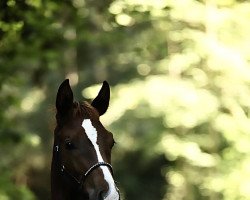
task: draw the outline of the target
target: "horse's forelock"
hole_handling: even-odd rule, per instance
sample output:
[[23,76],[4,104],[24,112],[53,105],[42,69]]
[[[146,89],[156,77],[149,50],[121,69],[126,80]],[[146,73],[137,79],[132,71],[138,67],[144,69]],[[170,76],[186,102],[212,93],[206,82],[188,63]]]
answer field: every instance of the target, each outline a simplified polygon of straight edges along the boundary
[[61,116],[61,114],[57,112],[56,113],[56,118],[57,126],[63,126],[63,124],[71,118],[75,118],[90,119],[97,120],[99,119],[99,115],[97,111],[87,102],[86,101],[82,102],[75,101],[73,104],[72,111],[70,112],[65,116]]
[[75,103],[74,101],[73,110],[73,117],[83,117],[85,119],[92,119],[97,120],[99,118],[99,114],[98,113],[88,102],[84,101],[85,102],[80,102],[76,101]]

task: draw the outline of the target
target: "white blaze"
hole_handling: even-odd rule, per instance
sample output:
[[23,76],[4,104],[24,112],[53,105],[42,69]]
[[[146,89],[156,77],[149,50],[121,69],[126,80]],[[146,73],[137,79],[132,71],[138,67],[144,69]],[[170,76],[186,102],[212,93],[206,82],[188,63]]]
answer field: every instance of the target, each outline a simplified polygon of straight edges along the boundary
[[[100,152],[99,145],[98,147],[97,140],[97,131],[93,125],[90,119],[84,119],[82,123],[82,126],[85,130],[87,136],[93,145],[97,155],[98,162],[104,162],[104,161]],[[100,167],[102,170],[104,175],[104,179],[106,180],[109,185],[109,189],[108,194],[105,198],[105,200],[118,200],[119,198],[119,193],[117,192],[115,184],[112,176],[110,172],[106,166],[100,166]]]

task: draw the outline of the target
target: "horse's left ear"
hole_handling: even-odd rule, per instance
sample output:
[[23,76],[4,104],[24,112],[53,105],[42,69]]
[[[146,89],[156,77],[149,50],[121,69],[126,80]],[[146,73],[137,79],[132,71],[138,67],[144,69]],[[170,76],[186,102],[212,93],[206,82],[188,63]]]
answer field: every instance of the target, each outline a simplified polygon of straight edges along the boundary
[[100,116],[104,114],[107,110],[109,105],[110,95],[110,89],[109,85],[107,81],[104,81],[102,86],[96,98],[92,101],[91,105],[97,110]]

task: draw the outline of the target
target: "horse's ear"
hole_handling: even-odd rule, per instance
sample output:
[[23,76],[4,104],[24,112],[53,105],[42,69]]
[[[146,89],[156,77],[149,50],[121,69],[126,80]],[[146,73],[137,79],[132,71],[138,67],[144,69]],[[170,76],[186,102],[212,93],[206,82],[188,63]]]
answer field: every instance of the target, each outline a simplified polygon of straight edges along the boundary
[[67,80],[63,81],[59,87],[57,94],[56,101],[56,105],[57,113],[60,115],[68,114],[68,113],[71,109],[73,105],[73,93],[69,84],[69,79],[65,79]]
[[109,85],[107,81],[104,81],[102,86],[96,98],[92,101],[91,105],[97,110],[100,116],[104,114],[107,110],[109,105],[110,95],[110,89]]

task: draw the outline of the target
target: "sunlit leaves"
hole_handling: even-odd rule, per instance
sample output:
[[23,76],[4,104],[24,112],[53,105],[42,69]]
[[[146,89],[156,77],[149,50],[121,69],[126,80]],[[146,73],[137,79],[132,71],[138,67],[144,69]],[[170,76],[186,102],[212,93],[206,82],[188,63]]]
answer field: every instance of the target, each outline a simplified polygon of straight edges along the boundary
[[45,99],[45,95],[43,91],[38,89],[32,91],[28,94],[26,96],[22,101],[21,104],[21,109],[25,112],[29,112],[34,111],[38,104],[39,104]]
[[116,16],[116,22],[120,25],[126,26],[130,26],[133,25],[134,21],[133,18],[126,14],[120,14]]
[[[146,104],[151,112],[140,115],[144,117],[150,114],[152,117],[161,116],[167,131],[157,132],[156,134],[163,135],[161,143],[156,147],[166,154],[167,159],[181,162],[184,166],[176,164],[176,168],[181,171],[168,172],[166,176],[172,186],[166,195],[166,199],[200,199],[204,196],[213,196],[217,199],[225,199],[248,198],[247,185],[244,180],[239,174],[243,172],[247,178],[248,170],[241,170],[247,160],[245,155],[249,154],[249,123],[249,106],[250,92],[248,87],[249,83],[249,49],[248,44],[250,32],[247,24],[249,20],[248,3],[238,3],[234,1],[163,1],[158,5],[159,1],[144,2],[143,6],[141,1],[122,1],[116,1],[111,4],[109,12],[117,16],[130,14],[131,10],[143,13],[149,11],[152,20],[155,16],[168,16],[171,23],[167,23],[159,18],[152,26],[157,30],[164,30],[168,39],[168,57],[157,60],[151,60],[150,64],[139,64],[137,68],[139,74],[144,75],[154,71],[153,66],[157,68],[157,72],[165,75],[155,75],[147,78],[142,82],[138,80],[131,83],[131,87],[127,86],[115,88],[114,110],[110,110],[111,114],[107,118],[108,123],[117,121],[128,109],[136,111],[140,104]],[[190,185],[195,185],[199,188],[200,194],[187,192]],[[197,176],[205,176],[194,184],[193,179]],[[205,167],[208,171],[195,172],[198,166],[198,171]],[[121,115],[112,115],[118,108]],[[133,17],[135,26],[140,21]],[[232,160],[239,159],[238,165]],[[179,196],[180,191],[186,195]],[[162,14],[152,14],[157,12]],[[132,144],[128,142],[128,146]]]
[[[218,106],[218,102],[214,96],[205,90],[195,88],[195,87],[191,82],[180,80],[173,79],[169,79],[163,76],[153,76],[142,83],[141,81],[134,82],[132,88],[123,87],[119,87],[117,96],[120,98],[115,99],[110,109],[115,113],[115,115],[123,113],[128,109],[133,109],[140,105],[143,102],[147,102],[151,111],[150,113],[145,112],[145,117],[149,114],[153,116],[160,115],[164,115],[166,126],[171,127],[185,126],[186,127],[194,127],[210,118],[216,111]],[[108,119],[109,123],[112,123],[118,117],[114,117],[114,119]],[[139,89],[141,91],[138,93]]]
[[[15,165],[15,158],[19,157],[23,160],[32,147],[36,151],[46,142],[46,149],[51,137],[45,122],[48,99],[52,105],[56,86],[65,77],[70,78],[72,86],[87,99],[93,99],[101,85],[92,85],[107,79],[112,85],[112,98],[108,112],[100,120],[113,131],[118,145],[115,149],[114,163],[125,175],[123,189],[126,199],[140,199],[140,188],[145,194],[144,200],[153,199],[146,188],[151,183],[160,197],[167,200],[194,200],[198,199],[229,200],[250,198],[249,187],[250,119],[250,70],[249,66],[250,50],[249,46],[250,40],[250,5],[248,1],[220,0],[199,1],[195,0],[119,0],[99,2],[78,0],[57,2],[53,1],[28,0],[24,1],[7,0],[7,7],[0,14],[13,15],[13,21],[0,20],[0,29],[3,36],[0,42],[0,51],[4,53],[0,60],[1,68],[1,81],[6,80],[1,86],[1,110],[0,119],[4,129],[1,136],[1,142],[6,144],[1,152],[5,152],[1,158],[0,166]],[[47,155],[34,152],[28,161],[24,161],[19,172],[13,175],[25,185],[26,175],[20,175],[27,170],[26,166],[32,166],[37,169],[43,169]],[[10,175],[0,180],[1,185],[8,184],[0,189],[0,199],[12,198],[9,188],[13,186],[13,190],[18,191],[28,198],[32,198],[28,190],[18,189],[15,183],[10,182]],[[155,177],[149,168],[151,162],[162,174]],[[17,150],[13,152],[8,151],[8,144],[18,144]],[[158,189],[159,178],[164,179],[163,190]],[[165,158],[160,164],[153,163],[161,156]],[[136,173],[130,176],[131,162]],[[126,156],[136,158],[126,162]],[[137,182],[140,173],[142,179]]]

